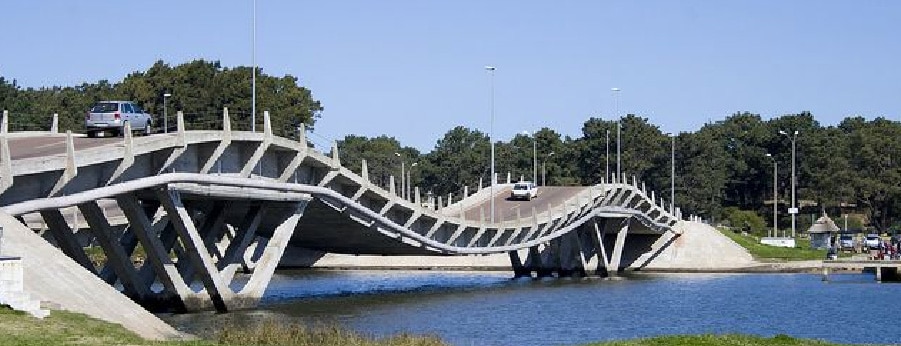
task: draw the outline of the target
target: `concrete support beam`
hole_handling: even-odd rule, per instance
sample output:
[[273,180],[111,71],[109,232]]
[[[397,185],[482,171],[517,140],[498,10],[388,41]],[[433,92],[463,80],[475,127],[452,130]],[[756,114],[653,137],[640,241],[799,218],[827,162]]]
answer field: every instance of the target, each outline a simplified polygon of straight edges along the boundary
[[240,172],[240,177],[249,177],[253,171],[258,165],[271,144],[271,137],[266,137],[259,145],[256,149],[254,153],[248,160]]
[[183,111],[177,111],[176,117],[177,129],[176,137],[178,142],[179,146],[186,148],[188,144],[185,131],[186,131]]
[[616,240],[612,256],[610,260],[610,266],[608,266],[608,271],[613,272],[618,272],[621,268],[622,255],[625,245],[625,241],[629,230],[630,222],[631,218],[627,218],[623,221],[621,230],[617,234]]
[[134,147],[134,143],[130,123],[126,122],[123,132],[123,153],[122,158],[116,169],[107,182],[106,185],[112,184],[129,168],[133,165],[135,160]]
[[243,302],[241,305],[246,305],[255,306],[263,294],[270,281],[273,274],[294,232],[308,202],[302,202],[295,205],[293,213],[276,228],[271,239],[267,243],[262,255],[256,263],[254,272],[248,282],[239,293]]
[[225,151],[231,144],[232,140],[232,135],[230,122],[230,118],[227,107],[223,109],[223,131],[219,143],[214,151],[207,159],[198,173],[209,173]]
[[[0,135],[0,194],[11,186],[12,186],[14,178],[13,177],[11,155],[8,140],[5,134]],[[4,111],[4,123],[6,118],[6,111]]]
[[229,311],[225,301],[230,300],[233,293],[226,283],[222,282],[214,262],[204,244],[203,240],[191,220],[191,216],[182,203],[178,192],[169,190],[158,190],[156,195],[169,216],[182,244],[185,248],[187,256],[192,262],[216,310],[222,312]]
[[601,257],[598,260],[598,266],[596,272],[600,275],[607,276],[609,275],[608,271],[611,266],[610,256],[608,256],[604,242],[604,237],[606,233],[605,227],[599,227],[597,220],[595,219],[593,223],[594,229],[592,240],[598,250],[597,254]]
[[52,189],[49,195],[52,196],[56,196],[65,186],[69,182],[77,175],[78,171],[77,165],[75,159],[75,153],[74,140],[71,131],[67,131],[66,142],[66,162],[64,172],[57,181],[55,186]]
[[307,150],[305,149],[297,152],[295,156],[292,160],[285,168],[277,180],[277,181],[282,182],[288,182],[293,175],[296,179],[296,172],[298,168],[301,164],[307,155]]
[[88,257],[73,231],[66,222],[65,218],[58,209],[40,211],[41,215],[56,243],[65,254],[87,270],[95,274],[98,272]]
[[332,145],[331,154],[332,158],[331,162],[331,166],[333,170],[336,170],[341,168],[341,164],[337,142],[338,141],[334,141]]
[[184,302],[191,292],[179,274],[160,238],[153,233],[153,226],[144,211],[141,207],[136,196],[130,194],[117,196],[117,201],[121,209],[129,221],[131,229],[145,250],[148,264],[166,292],[181,301],[181,308],[185,309]]
[[149,297],[149,286],[144,285],[140,279],[138,273],[131,260],[129,255],[116,237],[112,228],[107,221],[101,209],[96,202],[91,202],[78,205],[78,207],[85,219],[92,229],[92,233],[103,250],[107,258],[107,265],[115,273],[122,285],[126,296],[137,297],[138,301]]
[[524,250],[510,251],[508,253],[511,261],[511,266],[513,270],[515,278],[527,277],[531,277],[531,269],[525,266],[522,256],[521,252],[525,252],[526,257],[528,249]]
[[231,282],[237,270],[242,264],[242,256],[253,242],[256,237],[256,233],[263,214],[263,209],[257,205],[248,210],[239,226],[235,229],[235,233],[225,251],[222,259],[217,263],[217,267],[221,272],[224,281]]
[[52,117],[52,120],[50,132],[52,134],[58,134],[59,130],[59,118],[58,113],[54,113]]

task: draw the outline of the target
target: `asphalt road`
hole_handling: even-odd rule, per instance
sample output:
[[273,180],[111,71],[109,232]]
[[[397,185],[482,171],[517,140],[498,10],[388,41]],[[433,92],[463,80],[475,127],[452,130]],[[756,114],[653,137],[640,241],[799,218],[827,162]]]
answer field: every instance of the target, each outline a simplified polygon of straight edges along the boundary
[[[11,157],[12,160],[56,155],[65,153],[66,149],[65,144],[66,136],[36,136],[34,137],[13,137],[8,139]],[[76,151],[110,144],[121,143],[123,139],[115,137],[92,138],[80,137],[74,137],[74,143]]]
[[[498,222],[505,220],[515,219],[517,215],[517,209],[519,209],[522,217],[532,217],[532,207],[536,208],[536,213],[540,214],[546,211],[549,205],[556,208],[565,200],[574,196],[585,189],[587,187],[564,187],[549,186],[538,188],[538,197],[530,201],[522,200],[513,200],[509,199],[511,187],[499,188],[494,197],[495,209],[495,221]],[[490,221],[490,209],[491,200],[489,199],[468,209],[464,212],[466,220],[478,221],[480,216],[480,209],[484,208],[485,212],[485,219]]]

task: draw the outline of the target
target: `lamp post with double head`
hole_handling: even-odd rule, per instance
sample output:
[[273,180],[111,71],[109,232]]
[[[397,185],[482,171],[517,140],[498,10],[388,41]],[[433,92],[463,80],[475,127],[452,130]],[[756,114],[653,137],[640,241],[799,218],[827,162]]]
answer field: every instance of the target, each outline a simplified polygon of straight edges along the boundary
[[164,102],[164,122],[163,120],[164,133],[168,133],[167,114],[167,99],[172,96],[171,95],[170,93],[165,93],[163,94]]
[[789,211],[791,215],[792,224],[791,233],[792,238],[794,238],[796,234],[796,217],[798,210],[796,203],[796,178],[795,169],[796,147],[796,140],[799,133],[796,129],[790,136],[786,131],[780,130],[779,133],[786,136],[791,140],[792,146],[792,163],[791,186],[792,190],[791,203],[791,207]]
[[773,181],[774,186],[773,187],[773,225],[772,236],[777,238],[778,220],[778,195],[777,188],[778,182],[777,178],[778,174],[778,165],[776,160],[774,156],[768,153],[765,155],[772,160],[774,166]]
[[485,70],[489,72],[490,86],[490,126],[489,130],[490,152],[490,210],[490,222],[494,224],[495,218],[495,203],[494,199],[495,181],[495,147],[493,139],[493,128],[495,115],[494,98],[494,75],[497,67],[492,66],[484,66]]

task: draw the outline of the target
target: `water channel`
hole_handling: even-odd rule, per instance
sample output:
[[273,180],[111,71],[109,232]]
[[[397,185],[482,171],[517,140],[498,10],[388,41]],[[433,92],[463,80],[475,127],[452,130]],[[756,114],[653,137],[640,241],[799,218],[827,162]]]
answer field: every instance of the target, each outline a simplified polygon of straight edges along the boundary
[[369,271],[282,271],[277,273],[258,309],[224,314],[204,313],[161,316],[168,322],[182,330],[208,336],[214,331],[226,327],[273,321],[281,323],[336,324],[371,335],[382,336],[405,332],[436,335],[454,345],[569,345],[598,341],[678,334],[717,333],[744,333],[770,337],[779,334],[844,343],[874,343],[887,344],[901,342],[896,321],[901,317],[901,284],[875,282],[872,274],[833,274],[827,283],[815,274],[640,274],[617,280],[591,279],[510,279],[510,273],[492,272]]

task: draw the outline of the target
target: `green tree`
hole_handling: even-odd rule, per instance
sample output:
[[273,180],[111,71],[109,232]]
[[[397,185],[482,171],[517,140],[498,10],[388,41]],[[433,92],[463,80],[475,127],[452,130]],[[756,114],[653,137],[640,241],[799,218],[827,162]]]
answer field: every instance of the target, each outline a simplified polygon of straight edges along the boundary
[[484,133],[461,126],[457,126],[444,135],[437,143],[434,149],[424,157],[429,166],[423,168],[424,180],[424,185],[434,187],[434,192],[443,195],[448,193],[461,194],[464,186],[469,186],[472,193],[478,186],[479,178],[483,179],[483,184],[488,184],[490,172],[489,162],[490,158],[490,150],[489,139]]

